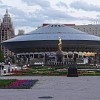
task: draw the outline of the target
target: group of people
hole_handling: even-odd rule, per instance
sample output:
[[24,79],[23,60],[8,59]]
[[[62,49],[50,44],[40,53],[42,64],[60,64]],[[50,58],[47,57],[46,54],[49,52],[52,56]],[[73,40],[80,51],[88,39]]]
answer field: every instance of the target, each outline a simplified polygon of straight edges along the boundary
[[4,68],[4,63],[2,62],[0,62],[0,70],[3,70]]
[[[5,65],[2,61],[0,64],[0,70],[4,70],[4,73],[6,73],[6,69],[4,67]],[[11,64],[12,63],[8,62],[8,66],[9,64],[8,68],[8,72],[10,72],[10,68]]]

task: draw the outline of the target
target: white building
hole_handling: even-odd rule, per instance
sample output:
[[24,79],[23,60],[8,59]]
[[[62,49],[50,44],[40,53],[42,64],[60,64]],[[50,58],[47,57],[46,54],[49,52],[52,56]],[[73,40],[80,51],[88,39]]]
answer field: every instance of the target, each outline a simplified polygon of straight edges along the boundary
[[65,25],[79,30],[93,35],[100,36],[100,24],[95,24],[81,25],[69,24],[65,24]]

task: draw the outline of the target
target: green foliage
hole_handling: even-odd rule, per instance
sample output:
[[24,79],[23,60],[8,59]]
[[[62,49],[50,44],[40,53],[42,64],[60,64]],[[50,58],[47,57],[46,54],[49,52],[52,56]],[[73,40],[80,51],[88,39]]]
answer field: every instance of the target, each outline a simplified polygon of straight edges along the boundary
[[89,69],[91,70],[78,70],[79,77],[80,76],[100,76],[100,70],[93,70]]
[[[20,71],[17,71],[19,72],[12,74],[15,76],[27,76],[25,75],[31,76],[38,75],[53,76],[67,76],[68,71],[67,67],[68,68],[67,66],[34,66],[28,69],[24,69]],[[80,76],[96,76],[100,75],[100,69],[93,69],[91,65],[91,67],[89,66],[77,66],[78,74]]]
[[0,62],[4,62],[5,61],[4,54],[1,50],[0,52]]
[[15,64],[15,59],[13,55],[12,58],[12,63]]
[[16,80],[14,79],[0,79],[0,87],[4,87],[14,81]]

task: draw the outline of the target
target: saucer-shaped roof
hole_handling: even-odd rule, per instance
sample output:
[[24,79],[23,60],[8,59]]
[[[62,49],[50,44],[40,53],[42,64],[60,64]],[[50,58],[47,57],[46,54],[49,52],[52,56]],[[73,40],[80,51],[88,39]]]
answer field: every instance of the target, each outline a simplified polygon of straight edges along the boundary
[[9,49],[15,52],[20,52],[23,48],[23,52],[28,52],[28,51],[30,52],[35,49],[38,48],[59,48],[57,47],[58,41],[58,37],[60,37],[63,43],[64,44],[62,44],[64,48],[70,48],[75,46],[76,49],[76,46],[80,48],[82,47],[82,48],[86,47],[86,46],[91,48],[92,47],[100,48],[97,46],[100,46],[100,37],[88,34],[89,33],[82,32],[78,30],[71,28],[62,24],[49,24],[49,25],[41,27],[29,33],[23,35],[17,36],[8,40],[4,41],[5,42],[1,43]]
[[58,40],[58,36],[60,36],[62,40],[87,40],[100,41],[100,37],[88,34],[89,33],[82,32],[78,30],[68,27],[64,25],[55,24],[52,24],[45,26],[37,29],[27,34],[22,35],[18,36],[15,37],[6,41],[3,42],[10,42],[25,41],[30,41],[45,40]]

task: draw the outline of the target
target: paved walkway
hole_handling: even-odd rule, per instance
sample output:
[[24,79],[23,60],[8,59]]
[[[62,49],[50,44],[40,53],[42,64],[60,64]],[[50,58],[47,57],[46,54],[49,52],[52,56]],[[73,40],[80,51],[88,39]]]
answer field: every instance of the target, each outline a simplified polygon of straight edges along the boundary
[[[7,77],[1,76],[0,78],[5,79],[11,78],[22,79],[37,79],[39,80],[36,85],[33,86],[32,89],[0,89],[0,100],[100,100],[100,76],[86,76],[74,77],[58,76],[19,76],[13,77],[15,76],[5,76]],[[54,98],[46,99],[48,98],[43,99],[38,97],[42,97],[44,96],[49,96]]]

